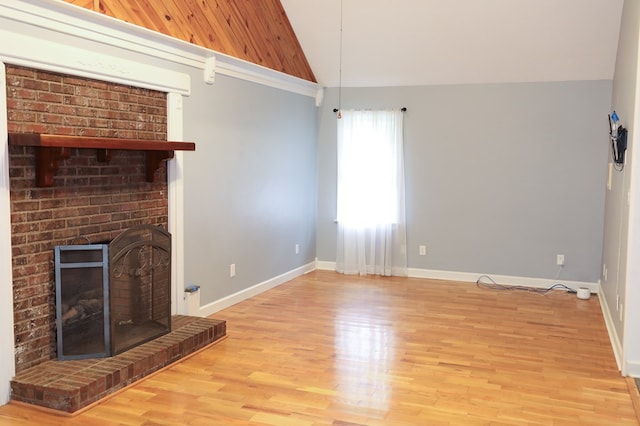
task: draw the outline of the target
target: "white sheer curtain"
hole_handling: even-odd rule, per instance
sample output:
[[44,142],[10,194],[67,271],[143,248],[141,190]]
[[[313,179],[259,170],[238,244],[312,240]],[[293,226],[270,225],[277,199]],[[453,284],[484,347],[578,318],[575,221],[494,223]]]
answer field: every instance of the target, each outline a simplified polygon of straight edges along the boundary
[[337,205],[338,235],[336,270],[345,274],[407,275],[403,140],[403,113],[399,111],[342,110],[338,123],[338,172]]

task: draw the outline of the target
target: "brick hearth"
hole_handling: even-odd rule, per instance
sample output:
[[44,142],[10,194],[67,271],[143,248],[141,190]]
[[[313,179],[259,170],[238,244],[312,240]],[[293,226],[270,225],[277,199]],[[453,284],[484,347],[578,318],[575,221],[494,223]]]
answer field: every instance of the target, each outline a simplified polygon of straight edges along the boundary
[[69,413],[75,412],[153,373],[222,338],[226,335],[226,322],[214,319],[184,316],[173,316],[172,321],[172,329],[170,333],[114,357],[106,358],[62,361],[51,360],[20,372],[11,382],[11,399]]

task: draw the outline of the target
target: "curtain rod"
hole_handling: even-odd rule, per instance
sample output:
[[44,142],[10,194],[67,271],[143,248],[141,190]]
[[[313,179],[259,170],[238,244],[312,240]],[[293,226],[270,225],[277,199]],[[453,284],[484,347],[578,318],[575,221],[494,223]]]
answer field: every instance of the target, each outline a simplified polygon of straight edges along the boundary
[[[407,108],[405,107],[403,107],[399,110],[402,112],[406,112],[407,110]],[[337,113],[339,110],[340,109],[334,108],[333,111],[335,113]]]

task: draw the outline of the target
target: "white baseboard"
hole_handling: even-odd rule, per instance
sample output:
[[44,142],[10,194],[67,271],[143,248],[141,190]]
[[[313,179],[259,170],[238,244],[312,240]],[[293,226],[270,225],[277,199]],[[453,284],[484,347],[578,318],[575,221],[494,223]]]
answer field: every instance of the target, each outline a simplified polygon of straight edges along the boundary
[[[600,291],[598,295],[602,312],[614,354],[617,366],[623,375],[627,375],[623,367],[622,358],[623,350],[621,341],[614,326],[614,321],[610,311],[608,305],[604,292]],[[640,374],[640,365],[636,371]]]
[[317,260],[316,263],[316,269],[320,270],[335,271],[336,269],[336,262],[322,261]]
[[316,267],[316,261],[315,261],[295,269],[240,291],[208,304],[200,307],[199,312],[199,316],[204,317],[211,315],[221,310],[264,292],[304,274],[313,271]]
[[[574,290],[583,287],[589,288],[590,292],[598,295],[600,288],[600,282],[585,282],[534,278],[502,275],[490,275],[492,279],[499,284],[508,285],[515,285],[536,288],[547,288],[554,284],[562,284]],[[452,281],[472,282],[476,282],[483,273],[475,273],[435,270],[412,268],[408,268],[408,276],[414,278],[436,279]],[[336,263],[327,261],[317,261],[317,270],[335,270]]]
[[625,376],[636,378],[640,378],[640,361],[629,361],[627,360],[624,365],[624,369],[622,375]]
[[490,276],[496,283],[504,285],[514,285],[535,288],[548,288],[555,284],[562,284],[576,291],[579,287],[585,287],[589,289],[591,293],[598,294],[600,289],[600,282],[587,282],[537,278],[514,276],[461,272],[409,268],[408,276],[418,278],[437,279],[453,281],[472,282],[476,282],[481,276],[486,275]]

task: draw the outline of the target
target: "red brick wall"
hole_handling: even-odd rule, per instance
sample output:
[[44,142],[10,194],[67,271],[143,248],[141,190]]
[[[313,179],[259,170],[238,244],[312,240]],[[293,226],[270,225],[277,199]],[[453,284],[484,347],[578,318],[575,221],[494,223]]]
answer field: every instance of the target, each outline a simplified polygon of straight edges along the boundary
[[[54,246],[69,244],[80,237],[87,237],[92,242],[110,240],[127,228],[143,223],[168,225],[166,164],[157,171],[154,184],[145,181],[144,153],[136,151],[113,151],[110,163],[97,162],[95,149],[72,149],[70,158],[61,162],[55,177],[55,186],[50,188],[35,188],[34,150],[30,147],[9,146],[15,337],[17,372],[56,356],[55,318],[55,288],[53,250]],[[7,66],[8,132],[37,133],[166,140],[166,93],[11,66]]]

